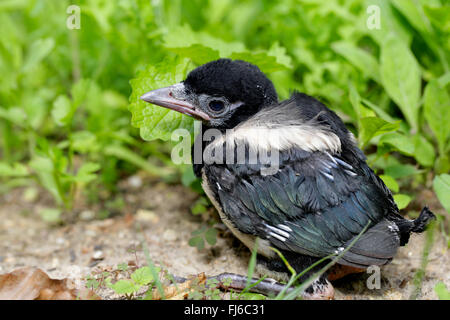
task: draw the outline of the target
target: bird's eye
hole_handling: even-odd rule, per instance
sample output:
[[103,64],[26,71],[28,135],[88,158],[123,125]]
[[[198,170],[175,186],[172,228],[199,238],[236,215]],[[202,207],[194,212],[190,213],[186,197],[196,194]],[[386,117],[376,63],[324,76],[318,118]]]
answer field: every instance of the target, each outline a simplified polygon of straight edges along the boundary
[[210,110],[217,113],[223,111],[225,107],[225,105],[223,101],[219,100],[211,100],[208,105]]

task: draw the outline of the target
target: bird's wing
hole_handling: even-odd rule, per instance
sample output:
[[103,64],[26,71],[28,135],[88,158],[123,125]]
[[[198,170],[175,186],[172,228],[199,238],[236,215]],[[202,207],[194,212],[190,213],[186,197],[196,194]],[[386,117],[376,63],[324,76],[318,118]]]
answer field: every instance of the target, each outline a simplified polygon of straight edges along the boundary
[[398,211],[390,192],[383,183],[362,160],[357,167],[349,164],[340,157],[326,152],[299,152],[295,150],[287,150],[280,153],[280,167],[274,175],[262,175],[257,166],[237,165],[207,166],[207,176],[222,206],[224,212],[239,230],[269,240],[275,247],[307,255],[321,257],[342,251],[362,230],[370,222],[370,228],[341,259],[340,263],[356,266],[381,265],[390,261],[399,245],[399,240],[395,224],[385,219],[388,215]]

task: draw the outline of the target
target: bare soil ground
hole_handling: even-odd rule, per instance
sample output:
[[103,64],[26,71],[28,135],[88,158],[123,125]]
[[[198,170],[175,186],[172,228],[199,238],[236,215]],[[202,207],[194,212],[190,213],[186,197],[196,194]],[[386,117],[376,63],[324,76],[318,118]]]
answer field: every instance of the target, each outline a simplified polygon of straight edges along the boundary
[[[142,241],[146,241],[152,261],[168,269],[173,275],[185,277],[203,272],[207,275],[215,275],[225,272],[246,274],[250,252],[227,231],[221,231],[216,245],[207,247],[200,251],[188,244],[192,231],[199,229],[204,222],[201,216],[195,216],[190,213],[190,207],[198,195],[186,188],[157,182],[136,183],[136,176],[121,183],[121,191],[125,204],[114,216],[103,220],[93,219],[98,207],[85,205],[75,216],[65,217],[68,222],[62,225],[52,226],[42,220],[38,213],[43,207],[52,207],[52,200],[41,190],[35,199],[25,199],[23,190],[15,190],[0,197],[0,274],[25,266],[33,266],[41,268],[53,278],[70,278],[82,286],[87,275],[99,270],[115,268],[118,264],[133,261],[140,265],[146,264],[143,250],[141,248]],[[351,275],[335,282],[336,299],[408,299],[414,287],[413,280],[415,273],[420,267],[425,235],[412,235],[408,245],[400,249],[394,261],[381,269],[381,289],[367,289],[366,281],[370,275],[366,273]],[[435,232],[435,239],[429,258],[419,299],[438,299],[433,287],[441,280],[450,288],[450,254],[445,240],[441,232]],[[114,299],[118,297],[107,290],[99,293],[103,299]]]

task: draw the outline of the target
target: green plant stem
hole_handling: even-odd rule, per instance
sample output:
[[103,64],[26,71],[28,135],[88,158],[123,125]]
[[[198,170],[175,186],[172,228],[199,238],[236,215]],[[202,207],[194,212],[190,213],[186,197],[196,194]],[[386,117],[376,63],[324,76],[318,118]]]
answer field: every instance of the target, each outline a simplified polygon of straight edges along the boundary
[[81,72],[80,53],[79,42],[77,30],[69,30],[69,36],[71,53],[72,65],[72,73],[73,83],[74,83],[78,82],[81,78]]
[[437,222],[432,222],[428,227],[428,229],[425,234],[426,237],[424,246],[423,251],[420,269],[416,273],[414,277],[413,284],[414,282],[414,288],[408,300],[416,300],[420,294],[422,285],[429,259],[428,258],[431,250],[434,243],[434,229]]

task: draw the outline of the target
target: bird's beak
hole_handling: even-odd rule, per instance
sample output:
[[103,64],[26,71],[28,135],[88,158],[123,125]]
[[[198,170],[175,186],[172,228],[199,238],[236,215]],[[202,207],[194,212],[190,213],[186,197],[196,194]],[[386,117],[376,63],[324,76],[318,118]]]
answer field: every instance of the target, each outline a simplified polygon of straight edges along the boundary
[[188,115],[200,120],[204,120],[209,121],[210,119],[209,115],[202,111],[197,108],[189,102],[187,101],[183,83],[179,83],[171,86],[150,91],[142,95],[140,99],[147,102],[163,107]]

